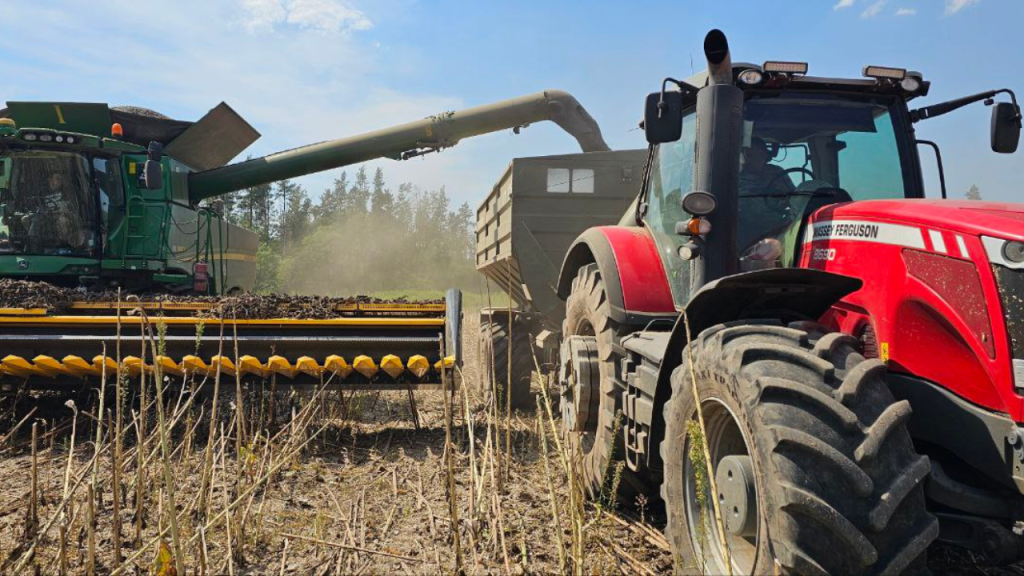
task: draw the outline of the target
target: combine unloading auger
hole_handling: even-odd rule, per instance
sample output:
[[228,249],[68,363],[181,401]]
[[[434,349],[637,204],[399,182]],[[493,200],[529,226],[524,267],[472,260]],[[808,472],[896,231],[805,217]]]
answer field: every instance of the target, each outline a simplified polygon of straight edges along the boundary
[[[105,104],[11,102],[0,114],[0,278],[43,281],[67,289],[62,305],[1,307],[17,299],[0,298],[0,388],[61,386],[116,373],[118,365],[131,377],[145,373],[176,378],[218,374],[296,384],[330,382],[355,388],[436,387],[460,362],[461,294],[451,290],[443,302],[380,302],[356,299],[311,317],[299,309],[253,315],[224,313],[225,303],[209,296],[244,293],[254,286],[257,239],[253,233],[228,223],[216,208],[198,203],[236,190],[380,158],[402,160],[449,148],[470,137],[551,120],[573,136],[584,151],[608,150],[597,124],[573,96],[561,91],[550,90],[482,106],[454,111],[360,135],[306,146],[224,166],[260,135],[224,103],[195,123],[173,120],[143,109],[111,109]],[[58,220],[75,222],[81,240],[75,243],[43,229]],[[78,292],[105,291],[107,298],[77,297]],[[130,295],[119,303],[108,296],[117,288]]]

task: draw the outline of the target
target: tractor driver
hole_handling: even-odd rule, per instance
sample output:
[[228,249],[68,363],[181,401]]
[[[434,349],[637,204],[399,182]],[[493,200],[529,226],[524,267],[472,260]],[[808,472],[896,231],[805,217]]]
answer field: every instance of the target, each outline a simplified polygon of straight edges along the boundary
[[741,158],[742,162],[739,178],[740,249],[744,252],[742,263],[744,270],[771,267],[784,254],[783,245],[773,235],[788,219],[787,203],[776,197],[786,195],[794,190],[793,183],[782,167],[768,163],[771,158],[766,142],[759,137],[752,137],[749,145],[743,148]]
[[749,146],[742,148],[742,165],[740,173],[740,196],[771,194],[783,194],[794,191],[794,187],[790,178],[785,175],[783,168],[769,163],[771,156],[766,143],[761,137],[752,137]]

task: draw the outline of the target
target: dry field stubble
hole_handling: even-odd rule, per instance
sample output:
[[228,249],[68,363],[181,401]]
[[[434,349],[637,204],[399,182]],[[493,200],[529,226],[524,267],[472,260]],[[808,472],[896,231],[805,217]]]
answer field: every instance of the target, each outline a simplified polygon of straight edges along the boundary
[[[165,401],[157,406],[156,382],[149,381],[145,398],[135,380],[123,386],[120,405],[114,380],[84,393],[6,398],[2,406],[0,512],[0,572],[141,573],[181,571],[217,574],[453,573],[461,567],[466,573],[656,573],[671,570],[666,541],[646,521],[614,514],[608,505],[584,504],[578,488],[572,490],[556,422],[543,413],[495,414],[475,387],[481,367],[474,344],[467,338],[464,386],[453,395],[447,428],[445,395],[439,391],[415,395],[419,429],[406,392],[341,394],[330,389],[270,394],[269,387],[238,389],[234,378],[221,377],[216,401],[209,381],[203,395],[164,390]],[[474,314],[466,313],[465,335],[475,335]],[[148,407],[145,419],[138,414],[143,401]],[[450,493],[458,504],[452,513]],[[97,413],[106,415],[100,428]]]

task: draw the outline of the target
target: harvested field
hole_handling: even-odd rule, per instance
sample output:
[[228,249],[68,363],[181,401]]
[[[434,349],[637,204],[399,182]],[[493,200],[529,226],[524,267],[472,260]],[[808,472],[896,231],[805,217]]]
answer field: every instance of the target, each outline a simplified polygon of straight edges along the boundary
[[[545,414],[519,413],[506,423],[504,414],[493,414],[473,385],[479,378],[480,364],[471,345],[463,375],[467,384],[453,397],[450,425],[446,427],[444,393],[417,393],[415,412],[406,393],[273,393],[269,386],[239,391],[233,378],[206,383],[205,393],[193,395],[168,390],[163,408],[168,436],[159,435],[161,415],[152,401],[156,383],[150,381],[145,399],[136,384],[127,386],[119,405],[115,385],[74,395],[7,398],[1,407],[0,466],[5,479],[0,494],[0,573],[57,573],[63,564],[69,573],[164,573],[177,561],[185,571],[213,574],[407,574],[518,573],[650,574],[671,572],[671,555],[660,531],[663,516],[652,503],[638,502],[624,509],[609,500],[585,504],[566,470],[552,420]],[[962,550],[935,546],[930,555],[930,568],[941,573],[1024,574],[1021,567],[991,568],[978,565],[975,556]],[[97,412],[108,414],[97,444]],[[475,315],[467,313],[467,333],[475,333]],[[146,420],[136,414],[143,400],[150,406]],[[120,404],[121,432],[113,437]],[[453,515],[449,493],[458,502]],[[211,389],[220,388],[216,404]]]
[[[211,573],[453,573],[461,566],[467,573],[656,573],[671,570],[667,543],[648,521],[614,513],[608,503],[584,505],[578,490],[571,490],[550,419],[532,414],[514,414],[507,428],[504,413],[495,418],[471,384],[453,396],[451,426],[446,428],[444,393],[421,393],[416,396],[417,429],[407,394],[395,393],[271,395],[268,389],[238,393],[234,380],[224,378],[215,408],[211,391],[202,398],[168,391],[163,420],[169,423],[165,457],[155,408],[144,423],[129,409],[143,398],[125,399],[120,450],[105,426],[97,444],[98,389],[75,397],[73,408],[63,405],[67,397],[24,398],[4,404],[3,472],[6,480],[0,492],[0,573],[12,573],[36,567],[44,573],[58,572],[63,562],[72,573],[147,572],[162,561],[180,561],[184,570]],[[116,391],[111,381],[102,401],[116,428]],[[463,376],[470,384],[477,378],[478,363],[470,357]],[[448,503],[452,486],[458,504],[454,516]],[[32,455],[32,425],[38,437],[35,460]],[[152,403],[154,385],[151,381],[147,402]],[[450,433],[452,451],[444,451]],[[214,410],[216,426],[207,425]]]

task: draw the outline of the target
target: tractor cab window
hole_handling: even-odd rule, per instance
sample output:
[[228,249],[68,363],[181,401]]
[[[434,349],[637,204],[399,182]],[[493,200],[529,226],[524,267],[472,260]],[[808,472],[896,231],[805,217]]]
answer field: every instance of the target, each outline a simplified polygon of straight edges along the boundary
[[90,167],[85,157],[75,153],[29,150],[0,152],[8,175],[2,181],[4,187],[0,187],[0,254],[65,255],[92,255],[97,245],[97,209],[90,178]]
[[739,244],[743,270],[793,265],[799,244],[798,236],[802,222],[815,210],[834,203],[883,198],[903,198],[909,195],[904,169],[903,145],[894,126],[895,108],[887,101],[814,94],[783,94],[773,96],[754,96],[745,103],[743,144],[740,160],[739,207]]
[[682,195],[692,189],[695,157],[696,127],[695,113],[684,115],[681,139],[677,141],[658,145],[653,160],[645,202],[644,223],[652,233],[668,278],[676,307],[683,307],[688,300],[690,291],[689,261],[684,261],[677,256],[679,247],[687,239],[675,233],[676,223],[689,219],[682,207]]

